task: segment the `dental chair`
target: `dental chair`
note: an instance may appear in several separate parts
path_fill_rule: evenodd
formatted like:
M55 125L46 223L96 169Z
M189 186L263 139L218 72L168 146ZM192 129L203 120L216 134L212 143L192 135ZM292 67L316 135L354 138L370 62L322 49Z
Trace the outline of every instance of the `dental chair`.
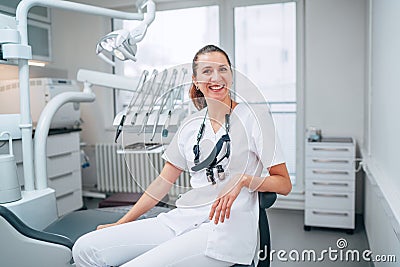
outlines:
M66 215L47 227L47 228L41 231L31 228L22 221L11 211L5 207L0 205L0 256L1 266L26 267L41 267L45 266L60 267L69 267L74 266L72 259L72 247L77 238L86 233L95 230L97 225L114 222L124 215L119 212L113 212L107 208L99 209L77 211ZM270 267L270 262L269 257L265 257L265 253L270 253L270 235L266 209L272 206L277 198L276 193L267 192L259 194L260 211L259 219L260 249L264 251L259 256L266 259L258 263L257 267ZM159 213L170 210L164 207L156 207L156 211L144 216L138 219L154 216ZM237 264L232 267L255 267L254 263L251 265L241 265ZM267 247L267 251L263 250Z

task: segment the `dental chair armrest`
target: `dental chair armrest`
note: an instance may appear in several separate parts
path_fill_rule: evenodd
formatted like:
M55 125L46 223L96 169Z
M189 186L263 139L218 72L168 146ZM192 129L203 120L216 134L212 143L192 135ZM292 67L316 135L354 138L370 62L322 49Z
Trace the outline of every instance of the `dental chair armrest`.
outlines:
M271 207L275 202L277 198L277 194L274 192L258 192L259 196L259 202L260 208L266 209Z
M0 206L0 217L2 217L19 232L23 235L33 239L39 240L56 244L62 245L72 249L73 245L71 240L64 236L50 233L36 230L28 226L22 221L11 211L4 206Z

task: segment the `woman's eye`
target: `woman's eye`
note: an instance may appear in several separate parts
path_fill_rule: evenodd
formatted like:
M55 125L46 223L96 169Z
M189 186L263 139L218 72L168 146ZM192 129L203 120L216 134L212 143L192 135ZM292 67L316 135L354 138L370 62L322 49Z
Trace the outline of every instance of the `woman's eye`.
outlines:
M226 72L228 69L225 67L221 67L220 70L222 72Z
M210 74L211 72L211 70L207 69L203 71L203 74Z

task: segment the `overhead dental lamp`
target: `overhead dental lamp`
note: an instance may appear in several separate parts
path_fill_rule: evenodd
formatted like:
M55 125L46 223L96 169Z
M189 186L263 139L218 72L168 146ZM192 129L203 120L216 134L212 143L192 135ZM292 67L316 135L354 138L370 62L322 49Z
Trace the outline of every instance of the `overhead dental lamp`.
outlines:
M150 0L146 1L138 1L136 5L139 13L143 12L144 7L147 7L147 12L145 18L136 28L131 31L124 29L114 31L101 38L97 44L96 49L96 54L105 61L110 64L114 66L116 64L103 54L108 53L123 61L127 60L131 60L136 61L137 43L141 41L144 37L146 33L148 27L153 21L155 17L155 5L153 1Z

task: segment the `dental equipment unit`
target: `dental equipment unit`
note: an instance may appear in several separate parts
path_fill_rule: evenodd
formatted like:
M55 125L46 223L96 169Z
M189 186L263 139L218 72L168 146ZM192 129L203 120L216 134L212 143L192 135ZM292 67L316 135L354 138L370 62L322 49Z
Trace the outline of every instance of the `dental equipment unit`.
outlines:
M172 96L173 96L173 89L175 86L177 75L178 73L176 69L173 69L172 75L171 75L169 84L167 90L167 91L160 105L160 107L157 113L157 115L153 128L152 134L150 140L153 141L155 134L157 125L159 121L161 113L163 112L163 110L167 103L168 99Z
M182 68L182 75L180 83L179 81L179 86L176 88L178 89L176 93L175 97L173 97L173 101L168 112L168 116L166 121L164 125L164 129L162 131L162 137L168 137L168 129L170 121L172 115L172 111L174 110L176 103L179 97L179 95L184 86L184 82L187 71L185 68Z
M130 110L135 104L140 95L141 92L144 84L148 75L148 71L146 70L145 69L142 73L137 87L136 90L137 93L136 98L132 98L131 102L129 103L127 111L128 110ZM120 134L121 134L126 117L126 115L125 113L122 117L120 122L118 126L117 127L115 139L115 143L117 143Z
M144 130L147 124L149 116L153 112L157 99L159 96L164 86L168 73L169 72L165 69L162 73L162 76L158 86L153 96L150 104L144 118L142 122L142 127L140 131L139 130L139 134L143 133Z
M140 93L143 95L140 99L141 102L138 108L133 109L133 106L129 105L128 110L119 112L114 119L114 126L118 128L124 115L126 116L123 124L123 128L126 133L137 133L138 135L143 134L146 140L153 141L154 137L157 132L161 133L167 124L168 130L174 132L178 129L180 123L187 114L187 109L182 107L176 108L172 106L179 100L183 102L183 94L178 90L183 90L183 86L176 86L178 72L175 68L170 70L164 70L161 75L150 79L148 86ZM130 102L137 102L136 98L139 96L135 96ZM146 136L145 133L151 133L151 136ZM171 111L169 116L169 111L166 114L165 110ZM167 78L168 80L168 85L165 85ZM176 89L179 91L175 93Z
M156 79L158 74L158 71L154 69L151 76L146 88L146 90L144 90L142 100L133 117L131 120L131 125L135 125L138 114L141 113L144 106L150 93L152 90Z

